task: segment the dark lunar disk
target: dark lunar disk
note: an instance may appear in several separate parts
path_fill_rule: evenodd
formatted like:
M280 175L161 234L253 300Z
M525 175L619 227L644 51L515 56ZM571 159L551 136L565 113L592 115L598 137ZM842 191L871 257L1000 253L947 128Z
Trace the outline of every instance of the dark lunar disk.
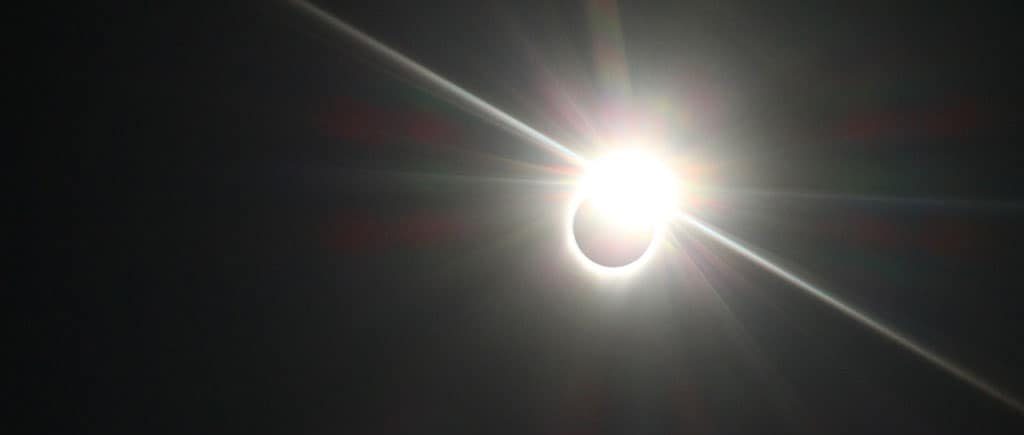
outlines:
M647 250L653 241L655 230L654 225L624 225L609 219L593 206L592 201L588 199L583 201L575 211L572 223L572 230L576 245L587 258L600 265L607 267L622 267L634 262L640 258Z

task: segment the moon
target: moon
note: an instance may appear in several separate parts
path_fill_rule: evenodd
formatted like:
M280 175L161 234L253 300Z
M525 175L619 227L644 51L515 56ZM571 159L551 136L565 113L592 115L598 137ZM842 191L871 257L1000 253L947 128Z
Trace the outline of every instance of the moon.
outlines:
M650 247L654 240L656 227L653 222L641 225L624 226L606 218L595 204L593 199L586 199L580 203L575 212L572 221L572 236L580 252L589 260L601 266L608 268L618 268L627 266L639 260Z

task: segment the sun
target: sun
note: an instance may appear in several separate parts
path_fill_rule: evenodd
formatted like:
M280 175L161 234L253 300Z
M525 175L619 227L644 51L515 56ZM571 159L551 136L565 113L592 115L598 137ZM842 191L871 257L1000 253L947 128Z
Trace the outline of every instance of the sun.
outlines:
M619 225L634 227L662 223L672 215L676 208L677 183L672 173L654 155L638 150L621 150L607 155L589 164L579 186L582 194L592 200L603 216Z
M577 192L570 204L567 221L570 250L587 267L604 274L623 274L635 269L647 260L660 242L666 227L676 212L678 205L679 184L676 177L657 155L639 149L624 149L609 153L590 162L577 182Z

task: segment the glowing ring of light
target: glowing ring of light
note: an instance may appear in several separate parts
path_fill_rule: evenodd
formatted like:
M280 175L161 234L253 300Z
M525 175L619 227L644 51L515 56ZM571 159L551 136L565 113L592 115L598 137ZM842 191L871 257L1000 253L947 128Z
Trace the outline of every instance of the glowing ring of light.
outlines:
M601 277L609 278L614 277L628 277L649 263L663 243L670 221L667 216L656 220L653 224L651 239L642 254L632 262L621 266L607 266L594 261L585 254L576 238L574 229L575 217L584 201L591 198L592 193L585 188L583 181L578 181L579 187L568 203L565 218L566 245L569 252L583 267ZM669 196L663 199L667 202L666 207L674 209L676 205L674 196L677 192L677 183L673 177L668 180L670 184L667 190ZM620 154L634 154L633 149L628 151L611 154L596 162L616 157ZM586 173L581 180L587 177ZM671 176L666 171L666 175Z
M574 233L574 221L576 213L588 196L583 192L579 192L570 200L565 218L566 246L572 256L585 268L602 277L625 277L631 275L648 263L662 243L668 224L662 223L655 226L650 242L641 256L632 262L622 266L606 266L598 263L588 257L582 251Z

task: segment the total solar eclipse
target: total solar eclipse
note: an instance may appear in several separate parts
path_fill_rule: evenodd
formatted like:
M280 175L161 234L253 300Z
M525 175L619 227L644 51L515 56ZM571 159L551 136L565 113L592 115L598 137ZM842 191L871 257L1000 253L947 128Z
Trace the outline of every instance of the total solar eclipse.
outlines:
M676 207L677 184L673 175L655 155L638 149L625 149L610 153L587 164L584 174L577 182L577 192L569 206L567 221L570 249L583 264L599 273L612 274L628 272L642 265L656 250Z
M689 210L679 209L679 181L666 164L667 159L639 147L626 147L593 160L560 143L355 27L308 0L291 0L292 4L340 36L357 44L404 73L461 104L464 109L502 126L538 148L583 169L583 174L576 182L576 192L568 202L564 222L566 246L583 267L603 276L630 274L644 265L664 245L673 225L691 231L747 260L914 355L1024 416L1024 402L992 383L842 300L824 288L816 285L781 266L741 240L705 222Z

